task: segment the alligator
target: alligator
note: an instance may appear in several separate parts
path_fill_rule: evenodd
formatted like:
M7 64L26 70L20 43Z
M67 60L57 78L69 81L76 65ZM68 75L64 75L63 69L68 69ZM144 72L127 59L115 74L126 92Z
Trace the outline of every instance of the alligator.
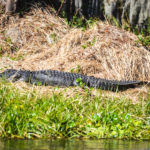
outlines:
M0 74L0 78L8 80L14 82L18 81L22 81L33 84L38 85L43 85L60 86L64 87L73 86L78 86L82 85L82 87L89 87L98 88L104 90L117 91L121 91L125 90L129 88L133 88L139 85L147 84L147 82L132 80L134 81L126 81L108 80L100 78L96 78L96 77L79 74L76 73L64 72L53 70L46 70L36 71L22 70L8 69L1 73Z

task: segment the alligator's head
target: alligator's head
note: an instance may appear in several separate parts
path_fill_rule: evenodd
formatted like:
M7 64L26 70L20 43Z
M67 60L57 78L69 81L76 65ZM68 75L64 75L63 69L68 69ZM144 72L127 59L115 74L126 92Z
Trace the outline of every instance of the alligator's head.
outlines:
M8 69L4 71L5 72L0 73L0 78L7 79L8 79L12 76L18 71L13 69L12 69Z
M28 82L29 81L30 73L29 71L18 70L12 69L8 69L4 71L5 72L0 73L0 78L1 78L12 81L12 82L21 81Z

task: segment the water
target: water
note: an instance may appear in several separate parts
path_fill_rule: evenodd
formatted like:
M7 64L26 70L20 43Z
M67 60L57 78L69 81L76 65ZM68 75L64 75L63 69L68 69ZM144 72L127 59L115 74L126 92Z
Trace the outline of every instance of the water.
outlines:
M8 140L0 139L0 150L150 150L150 141L130 141L112 140L57 140L40 140L18 140L14 139L12 140Z

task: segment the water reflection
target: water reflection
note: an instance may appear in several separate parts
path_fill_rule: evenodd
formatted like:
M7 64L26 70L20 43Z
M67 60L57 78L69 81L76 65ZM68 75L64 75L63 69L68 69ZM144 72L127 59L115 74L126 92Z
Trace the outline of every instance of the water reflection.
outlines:
M0 142L0 150L40 150L150 150L150 141L140 141L142 142L136 141L130 141L112 140L57 140L18 140L12 139L14 140L8 140L1 139Z

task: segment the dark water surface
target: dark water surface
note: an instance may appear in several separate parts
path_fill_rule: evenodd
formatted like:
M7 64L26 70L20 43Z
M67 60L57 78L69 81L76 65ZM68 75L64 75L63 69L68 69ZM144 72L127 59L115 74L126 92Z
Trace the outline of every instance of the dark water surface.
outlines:
M40 140L15 140L17 139L10 140L0 139L0 150L150 150L150 141L130 141L112 140L62 140L56 139L58 140Z

